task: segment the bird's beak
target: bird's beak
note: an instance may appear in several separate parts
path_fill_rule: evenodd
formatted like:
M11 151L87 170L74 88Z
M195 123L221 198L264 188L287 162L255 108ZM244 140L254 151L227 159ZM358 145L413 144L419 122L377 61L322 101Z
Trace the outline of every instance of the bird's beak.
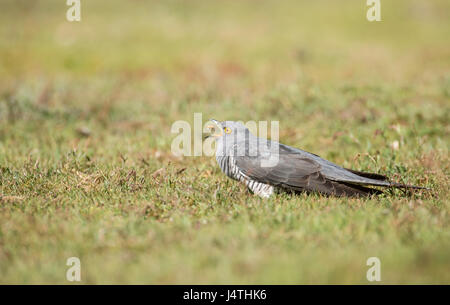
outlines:
M205 140L207 138L213 137L217 138L222 136L222 126L220 122L214 119L212 119L208 120L215 124L210 124L205 127L210 130L211 134L206 137L205 136ZM215 133L211 133L214 131L212 130L217 130L217 129L221 132L217 134Z

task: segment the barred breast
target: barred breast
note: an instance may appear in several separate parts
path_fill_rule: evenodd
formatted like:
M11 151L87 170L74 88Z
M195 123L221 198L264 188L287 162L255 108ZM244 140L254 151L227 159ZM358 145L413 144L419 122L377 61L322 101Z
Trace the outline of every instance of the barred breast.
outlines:
M217 156L216 159L223 173L224 173L229 177L235 180L242 182L255 194L261 197L266 198L270 197L274 191L274 187L270 185L259 182L250 178L241 172L236 165L235 159L231 156Z

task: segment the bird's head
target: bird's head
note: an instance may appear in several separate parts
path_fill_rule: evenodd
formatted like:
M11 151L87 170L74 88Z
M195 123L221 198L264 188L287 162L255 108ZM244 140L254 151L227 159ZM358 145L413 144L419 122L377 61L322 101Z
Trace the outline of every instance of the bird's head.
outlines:
M250 132L246 126L240 122L230 121L222 121L222 122L212 119L211 120L210 120L213 124L208 125L207 128L211 130L211 135L208 137L213 137L217 140L223 138L229 139L234 138L243 137Z
M235 144L246 141L252 136L250 132L246 126L242 122L228 121L222 121L222 122L212 119L211 118L210 122L214 123L207 126L211 131L211 135L208 137L214 137L219 151L222 147L226 152L230 148Z

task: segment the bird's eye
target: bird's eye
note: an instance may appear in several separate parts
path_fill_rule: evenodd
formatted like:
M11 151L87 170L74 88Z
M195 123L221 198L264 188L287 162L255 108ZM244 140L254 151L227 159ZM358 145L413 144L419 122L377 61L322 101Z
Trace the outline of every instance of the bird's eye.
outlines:
M230 134L231 133L231 129L227 127L224 127L224 129L225 133Z

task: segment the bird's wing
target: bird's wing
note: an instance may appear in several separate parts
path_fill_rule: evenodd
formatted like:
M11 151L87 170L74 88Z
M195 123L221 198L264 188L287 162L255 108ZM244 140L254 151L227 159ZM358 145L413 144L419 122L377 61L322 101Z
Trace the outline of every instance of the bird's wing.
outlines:
M262 163L263 160L260 157L244 156L235 157L237 166L245 175L261 182L277 186L287 185L294 187L298 186L302 188L308 184L308 179L312 176L320 173L320 165L311 159L303 158L297 155L292 155L287 158L287 155L280 154L276 165L264 167Z
M321 172L322 167L319 163L312 159L298 154L285 153L281 150L276 156L279 160L273 166L267 167L262 166L262 160L261 156L239 156L235 157L236 165L242 173L250 178L263 183L294 191L315 191L330 195L346 195L350 196L359 195L366 195L375 191L361 186L356 186L331 180L325 177Z

